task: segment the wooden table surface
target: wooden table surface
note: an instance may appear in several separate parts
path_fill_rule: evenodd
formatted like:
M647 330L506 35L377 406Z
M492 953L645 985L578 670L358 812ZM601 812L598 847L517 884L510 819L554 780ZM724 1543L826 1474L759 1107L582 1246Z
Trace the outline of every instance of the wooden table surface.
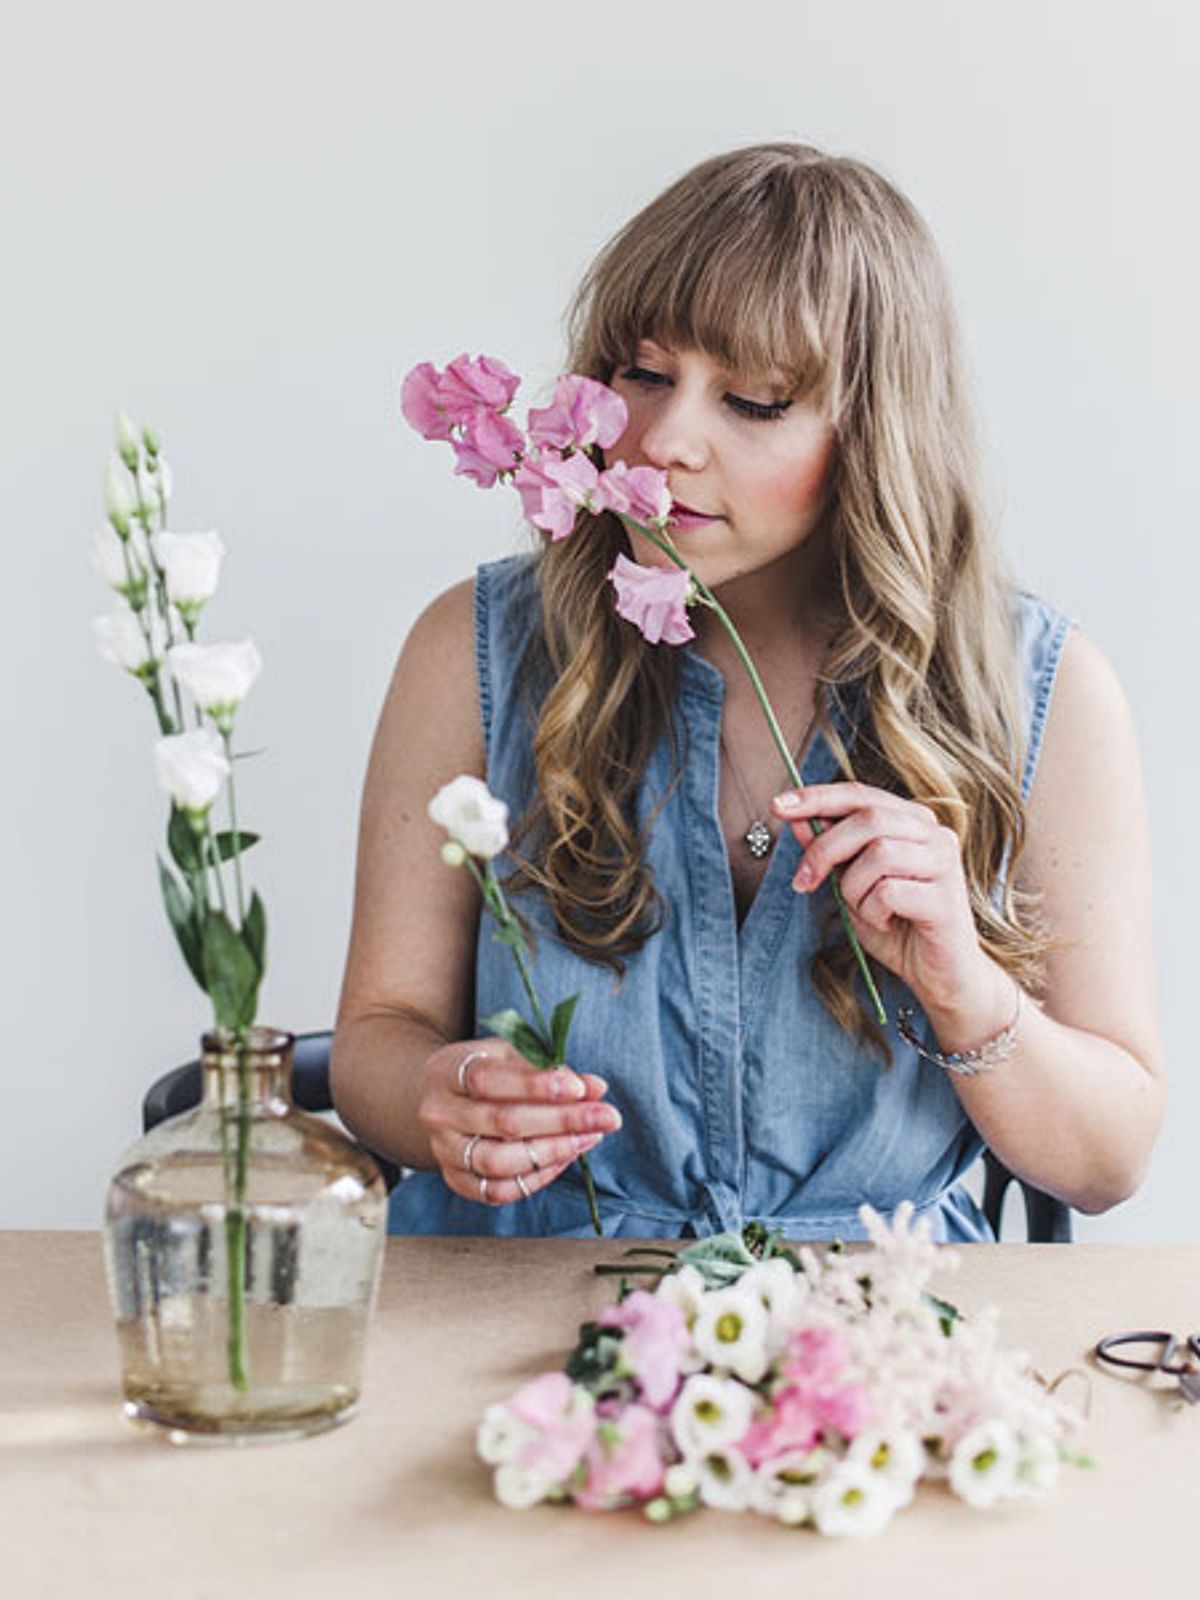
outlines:
M1046 1502L981 1514L932 1484L873 1542L832 1541L757 1517L705 1511L661 1529L632 1511L593 1515L548 1506L517 1514L493 1502L488 1470L473 1457L473 1431L483 1408L538 1371L561 1365L580 1323L614 1291L590 1269L620 1247L600 1242L390 1239L359 1414L345 1426L306 1441L246 1447L174 1447L123 1420L99 1233L0 1233L0 1595L27 1600L145 1596L147 1600L266 1600L279 1595L360 1600L455 1596L628 1600L854 1597L1070 1597L1200 1597L1200 1407L1184 1408L1157 1378L1112 1376L1090 1365L1086 1353L1101 1334L1135 1327L1200 1328L1200 1246L1001 1245L960 1248L961 1268L934 1284L966 1311L997 1304L1006 1343L1025 1349L1046 1376L1076 1366L1089 1370L1091 1418L1079 1445L1099 1459L1094 1470L1069 1470Z

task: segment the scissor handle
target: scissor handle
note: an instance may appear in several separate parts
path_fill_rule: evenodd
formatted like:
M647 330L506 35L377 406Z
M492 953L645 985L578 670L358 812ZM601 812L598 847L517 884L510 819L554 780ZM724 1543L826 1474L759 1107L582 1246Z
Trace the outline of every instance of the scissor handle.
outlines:
M1100 1360L1114 1366L1147 1371L1172 1371L1170 1364L1178 1346L1177 1336L1165 1330L1144 1330L1111 1335L1101 1339L1095 1347L1094 1354ZM1157 1344L1163 1347L1159 1359L1154 1362L1119 1356L1112 1353L1115 1348L1130 1344ZM1193 1335L1189 1340L1189 1346L1200 1357L1200 1341Z

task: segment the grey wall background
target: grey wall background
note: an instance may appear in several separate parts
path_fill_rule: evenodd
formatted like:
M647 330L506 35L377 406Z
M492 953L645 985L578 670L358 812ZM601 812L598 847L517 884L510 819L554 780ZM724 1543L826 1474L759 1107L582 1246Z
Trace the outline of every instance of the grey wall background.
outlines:
M397 381L412 363L486 348L543 384L560 361L559 314L579 270L618 223L694 160L731 145L787 135L872 160L913 197L939 236L957 288L1012 566L1022 580L1077 615L1120 668L1141 732L1154 829L1159 954L1173 1099L1152 1176L1134 1202L1078 1227L1084 1239L1197 1240L1192 1137L1200 1111L1194 1056L1196 533L1192 461L1197 424L1196 9L1185 4L789 0L746 6L611 0L591 12L544 1L503 7L136 0L6 0L0 19L1 276L0 494L5 530L1 961L7 1149L0 1171L0 1226L93 1227L107 1174L136 1132L140 1094L152 1075L192 1053L206 1014L166 931L153 865L164 813L151 771L152 722L139 691L94 655L90 623L108 601L87 560L115 403L161 429L176 473L175 529L220 528L230 553L205 638L255 637L267 666L239 725L242 744L266 749L240 779L243 822L266 835L251 861L271 919L271 961L261 1015L299 1030L330 1022L348 931L359 786L378 705L406 627L434 593L520 538L510 505L451 478L447 461L399 423Z

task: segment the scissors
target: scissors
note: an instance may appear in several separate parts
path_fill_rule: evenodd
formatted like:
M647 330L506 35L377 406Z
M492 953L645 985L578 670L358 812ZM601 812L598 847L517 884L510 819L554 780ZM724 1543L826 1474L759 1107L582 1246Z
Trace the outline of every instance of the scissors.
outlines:
M1097 1359L1112 1366L1164 1373L1177 1378L1181 1395L1190 1404L1200 1403L1200 1334L1192 1334L1182 1340L1168 1331L1135 1331L1111 1335L1100 1339L1093 1352ZM1140 1358L1113 1353L1118 1347L1139 1346L1143 1348ZM1147 1359L1147 1347L1158 1346L1157 1358ZM1183 1358L1175 1361L1177 1354Z

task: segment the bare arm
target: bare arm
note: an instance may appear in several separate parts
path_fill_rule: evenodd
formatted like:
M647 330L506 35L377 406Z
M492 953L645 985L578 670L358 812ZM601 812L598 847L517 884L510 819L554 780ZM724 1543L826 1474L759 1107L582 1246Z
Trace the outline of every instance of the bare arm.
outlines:
M403 649L378 723L363 794L352 932L338 1015L331 1071L335 1102L344 1121L372 1148L408 1167L440 1168L450 1186L469 1198L480 1199L477 1172L491 1178L489 1199L502 1203L518 1197L517 1172L530 1193L554 1179L594 1133L608 1131L620 1121L614 1109L593 1104L604 1091L600 1079L563 1072L538 1073L499 1039L472 1040L474 959L480 907L470 874L445 867L439 856L445 835L427 818L426 805L437 788L459 774L485 775L485 758L474 656L473 585L468 581L448 591L421 615ZM466 1094L457 1067L473 1044L487 1051L470 1066ZM469 1173L461 1157L473 1133L481 1139ZM529 1148L541 1163L530 1177Z

